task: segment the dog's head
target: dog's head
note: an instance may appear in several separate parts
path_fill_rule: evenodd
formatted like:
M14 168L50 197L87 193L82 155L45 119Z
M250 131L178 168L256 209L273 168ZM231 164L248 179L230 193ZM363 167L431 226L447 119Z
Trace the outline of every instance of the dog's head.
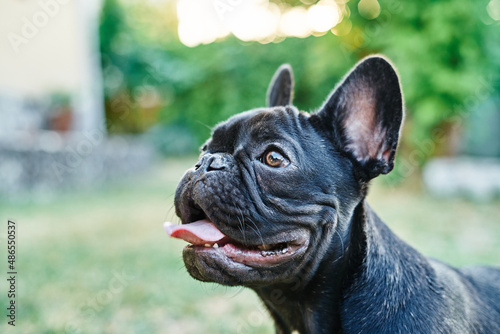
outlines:
M327 253L345 247L352 212L365 196L365 186L372 177L392 171L403 113L402 99L398 77L392 66L382 57L369 57L360 62L344 79L332 93L318 112L311 114L299 111L292 104L293 77L289 65L281 66L274 76L268 92L268 107L247 111L236 115L215 127L210 138L203 147L199 162L184 175L177 189L175 200L176 212L184 225L167 227L168 233L191 242L183 251L184 261L190 274L197 279L231 285L259 286L288 281L300 272L314 272Z

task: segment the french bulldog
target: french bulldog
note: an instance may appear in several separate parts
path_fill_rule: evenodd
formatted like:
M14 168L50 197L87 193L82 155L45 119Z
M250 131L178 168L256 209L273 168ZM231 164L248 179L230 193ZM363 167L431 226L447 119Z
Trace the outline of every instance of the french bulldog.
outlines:
M274 320L277 333L391 333L500 333L500 269L489 267L454 268L436 260L425 257L394 234L373 211L365 200L370 180L393 169L403 115L403 101L398 75L388 60L380 56L371 56L358 63L336 87L319 110L313 113L302 112L292 105L293 78L290 66L282 65L274 76L269 87L266 107L240 113L219 124L213 129L211 138L203 145L199 162L185 173L176 191L175 208L182 225L165 224L168 234L191 243L183 251L183 260L190 275L201 281L249 287L259 295Z

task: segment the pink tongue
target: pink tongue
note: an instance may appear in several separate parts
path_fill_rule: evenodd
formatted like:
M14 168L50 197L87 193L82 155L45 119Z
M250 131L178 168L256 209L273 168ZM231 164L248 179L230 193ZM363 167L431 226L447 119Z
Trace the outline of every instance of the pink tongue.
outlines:
M164 223L164 227L167 233L172 237L181 239L186 241L192 244L197 245L212 244L219 241L225 237L225 236L211 221L204 219L192 223L179 225L173 224L168 222Z

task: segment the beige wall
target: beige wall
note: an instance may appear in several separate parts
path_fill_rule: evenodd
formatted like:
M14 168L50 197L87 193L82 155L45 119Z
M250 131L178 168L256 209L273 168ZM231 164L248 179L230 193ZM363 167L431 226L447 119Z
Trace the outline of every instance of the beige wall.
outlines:
M0 0L0 96L7 95L22 98L29 96L41 96L56 92L72 93L75 116L75 130L94 128L103 123L102 110L102 89L98 49L98 23L100 0Z
M0 5L0 90L24 94L38 94L53 90L77 90L81 81L81 69L78 65L82 63L82 58L83 53L81 39L78 32L75 1L40 1L27 0L23 1L15 0L1 0Z

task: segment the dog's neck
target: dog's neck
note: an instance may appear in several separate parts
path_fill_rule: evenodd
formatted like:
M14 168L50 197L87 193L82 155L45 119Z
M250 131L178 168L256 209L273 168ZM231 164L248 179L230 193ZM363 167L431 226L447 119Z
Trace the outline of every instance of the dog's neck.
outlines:
M294 286L289 284L276 285L255 289L269 310L275 321L277 333L327 333L358 332L363 328L373 332L373 328L379 328L383 333L384 327L380 319L364 319L364 322L354 322L355 317L344 317L343 315L356 313L361 314L377 314L376 310L389 314L397 312L401 305L411 308L416 308L413 315L422 314L417 306L425 301L414 301L412 293L422 289L433 289L434 274L427 260L419 253L394 235L372 210L364 200L356 208L351 218L351 228L345 241L349 245L344 252L339 254L338 247L331 247L310 281L302 285L298 283ZM391 253L391 249L399 249L398 253ZM321 328L315 328L315 324L321 324ZM393 247L395 242L402 247ZM346 322L342 319L351 319L351 322ZM387 295L387 291L395 292ZM399 318L400 323L406 323ZM377 295L381 298L372 298ZM408 280L408 275L413 278ZM411 319L406 320L411 324Z

